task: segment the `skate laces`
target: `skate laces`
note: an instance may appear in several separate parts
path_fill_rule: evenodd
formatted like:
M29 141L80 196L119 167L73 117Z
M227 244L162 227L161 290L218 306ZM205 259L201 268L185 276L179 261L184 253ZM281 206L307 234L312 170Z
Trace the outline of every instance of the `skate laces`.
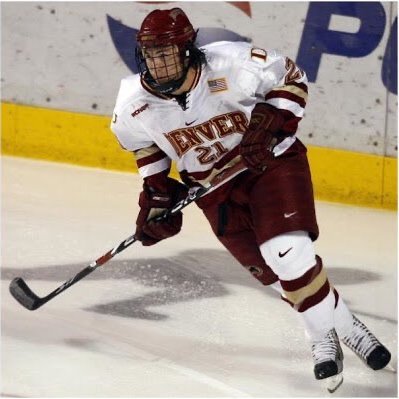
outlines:
M353 316L353 325L351 333L348 336L344 337L343 341L348 347L354 351L360 356L366 360L368 356L377 346L381 345L377 339L360 320Z
M337 335L334 329L331 329L328 333L323 340L316 342L312 344L312 356L315 363L316 364L326 361L331 360L335 361L337 356L338 348L339 343Z

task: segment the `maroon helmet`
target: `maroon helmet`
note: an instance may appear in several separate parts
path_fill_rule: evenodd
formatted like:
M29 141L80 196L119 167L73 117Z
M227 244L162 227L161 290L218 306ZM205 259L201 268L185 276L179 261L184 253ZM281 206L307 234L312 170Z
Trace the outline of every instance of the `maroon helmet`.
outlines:
M155 10L146 16L137 35L136 60L142 79L155 90L164 94L170 94L181 86L185 80L189 67L193 65L203 63L205 59L204 55L194 44L197 34L185 13L179 8L175 8L168 10ZM159 51L151 53L151 49L158 49ZM160 51L165 48L164 52Z
M170 10L154 10L145 18L137 35L137 40L141 48L164 46L174 44L180 47L184 46L195 41L196 33L191 23L184 12L179 8L174 8Z

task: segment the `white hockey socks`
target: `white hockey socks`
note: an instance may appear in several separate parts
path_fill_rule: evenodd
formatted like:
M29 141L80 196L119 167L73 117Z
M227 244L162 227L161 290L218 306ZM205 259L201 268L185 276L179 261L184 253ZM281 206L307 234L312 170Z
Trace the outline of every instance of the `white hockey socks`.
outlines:
M333 322L338 336L341 340L351 332L353 325L353 319L352 314L343 300L335 288L331 287L333 291L334 305L335 303L334 314L334 318ZM320 303L314 307L319 307L315 311L307 314L306 319L310 319L305 323L305 327L308 323L310 328L306 327L307 336L310 338L314 335L318 335L317 331L311 326L314 324L311 319L314 317L318 317L319 312L323 312L325 311L330 312L331 304L331 295L329 295ZM279 293L284 299L284 292L279 281L278 281L268 286ZM327 321L323 322L326 326L330 325L329 317L327 317ZM300 314L300 318L303 319L303 315ZM308 309L305 313L312 309ZM315 331L314 334L310 331Z

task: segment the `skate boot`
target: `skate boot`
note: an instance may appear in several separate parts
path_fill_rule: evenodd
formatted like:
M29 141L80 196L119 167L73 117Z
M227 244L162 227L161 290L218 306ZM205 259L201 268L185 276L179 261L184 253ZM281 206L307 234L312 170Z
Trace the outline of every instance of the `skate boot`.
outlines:
M312 355L314 362L314 372L316 380L325 380L327 389L331 394L342 384L343 380L342 372L343 368L343 353L335 329L331 329L321 341L314 342L312 345Z
M391 358L391 354L377 339L368 329L364 324L353 315L353 327L351 333L343 338L343 343L347 346L371 368L374 370L379 370L387 366Z

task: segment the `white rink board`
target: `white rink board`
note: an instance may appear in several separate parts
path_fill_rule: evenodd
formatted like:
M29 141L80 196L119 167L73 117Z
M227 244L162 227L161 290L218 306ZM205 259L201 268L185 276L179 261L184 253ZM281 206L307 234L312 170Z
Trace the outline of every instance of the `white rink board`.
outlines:
M307 18L309 7L309 2L243 2L243 10L231 3L219 2L178 2L159 4L122 2L1 2L2 20L2 99L6 101L72 111L105 115L111 114L121 78L132 72L121 58L113 41L107 20L107 16L120 21L125 27L137 29L145 15L153 9L180 6L188 13L195 27L205 32L207 28L224 29L251 40L257 47L276 48L294 60L298 58L301 48L311 49L312 44L304 39L304 30L312 24ZM366 46L374 36L378 36L378 44L360 57L323 53L316 69L317 77L310 83L308 107L309 111L300 125L299 134L306 144L397 157L397 95L389 92L382 79L382 67L392 25L397 15L397 3L357 3L356 17L344 15L348 3L341 2L342 13L338 9L332 12L329 23L324 23L324 31L331 42L331 31L353 34L349 38L342 36L342 46ZM361 26L370 29L370 15L374 11L369 7L379 7L380 11L371 18L378 32L369 36L356 37ZM358 39L364 40L364 44L356 44Z

